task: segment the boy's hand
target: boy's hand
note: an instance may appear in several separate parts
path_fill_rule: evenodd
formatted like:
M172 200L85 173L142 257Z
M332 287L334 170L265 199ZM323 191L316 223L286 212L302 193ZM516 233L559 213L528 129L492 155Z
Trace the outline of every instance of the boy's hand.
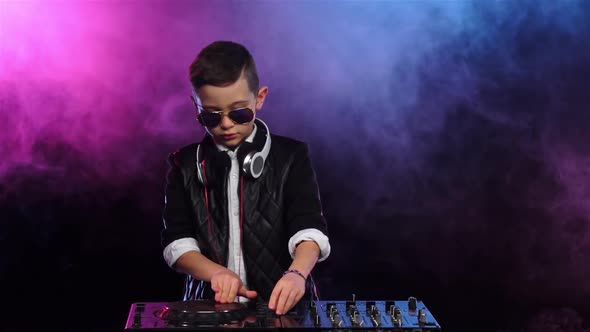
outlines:
M269 309L274 310L277 315L281 315L286 313L296 305L303 296L305 292L305 279L298 275L293 273L287 273L276 284L270 297L269 303L268 305Z
M222 303L233 303L237 295L243 296L252 299L257 296L257 292L249 290L244 286L239 276L229 269L224 268L219 270L212 275L211 280L211 286L215 294L215 301Z

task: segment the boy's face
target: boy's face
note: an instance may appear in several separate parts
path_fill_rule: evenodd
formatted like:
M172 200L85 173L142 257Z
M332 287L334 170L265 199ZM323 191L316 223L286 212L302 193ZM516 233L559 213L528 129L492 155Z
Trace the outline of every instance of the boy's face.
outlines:
M205 127L216 143L223 145L230 149L234 149L253 132L255 113L261 109L268 91L267 87L260 88L256 96L250 89L243 73L238 80L230 85L220 87L216 86L208 85L203 86L196 91L197 97L195 101L197 107L202 112L223 112L220 123L213 127ZM254 116L251 121L241 124L235 122L227 115L231 111L245 108L249 108L254 112Z

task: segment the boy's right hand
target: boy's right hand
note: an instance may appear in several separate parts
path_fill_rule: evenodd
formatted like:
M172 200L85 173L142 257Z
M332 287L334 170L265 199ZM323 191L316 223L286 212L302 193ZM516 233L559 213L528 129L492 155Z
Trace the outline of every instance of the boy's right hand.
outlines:
M232 303L238 295L252 299L257 296L257 292L247 289L237 274L227 268L223 268L214 273L211 278L211 286L215 294L215 301L222 303Z

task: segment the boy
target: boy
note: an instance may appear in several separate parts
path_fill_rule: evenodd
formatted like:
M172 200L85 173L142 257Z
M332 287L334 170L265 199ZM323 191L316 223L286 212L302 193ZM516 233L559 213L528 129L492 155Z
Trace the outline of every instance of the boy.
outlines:
M227 303L257 299L268 303L268 307L280 316L292 309L313 286L309 275L317 262L325 260L330 252L326 221L323 216L317 183L306 144L290 138L271 134L265 123L255 117L262 107L268 92L268 86L260 87L255 62L247 49L238 43L227 41L217 41L204 48L188 69L193 89L192 99L197 111L197 118L207 133L200 143L187 146L169 156L163 217L162 243L166 262L172 268L187 275L183 300L213 298L218 302Z

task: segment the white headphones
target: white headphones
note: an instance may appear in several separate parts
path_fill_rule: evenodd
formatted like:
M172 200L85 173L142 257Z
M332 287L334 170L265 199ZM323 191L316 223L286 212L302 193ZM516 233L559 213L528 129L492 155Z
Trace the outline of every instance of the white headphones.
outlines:
M254 178L258 178L262 173L264 168L265 162L270 150L271 144L271 138L269 130L267 125L261 120L257 119L263 126L258 126L257 129L262 129L265 141L262 151L258 151L254 148L247 152L243 158L241 164L242 170L245 174ZM244 147L240 147L241 150Z
M261 151L258 151L255 144L244 141L238 149L238 160L243 174L253 178L259 178L263 172L266 159L268 156L271 146L271 136L267 125L261 119L255 119L255 123L259 123L263 126L257 126L257 130L261 130L265 140L264 146ZM206 160L203 155L201 148L202 143L200 143L197 148L196 157L196 164L198 180L203 184L207 184Z

